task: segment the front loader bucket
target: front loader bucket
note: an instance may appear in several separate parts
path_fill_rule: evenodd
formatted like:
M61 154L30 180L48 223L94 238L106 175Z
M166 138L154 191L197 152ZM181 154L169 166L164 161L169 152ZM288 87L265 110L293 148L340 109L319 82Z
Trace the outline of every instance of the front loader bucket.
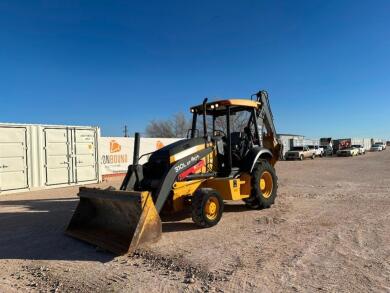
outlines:
M161 220L153 202L150 192L121 191L117 190L106 190L81 187L79 193L80 201L65 233L68 235L95 245L119 255L133 251L143 243L156 241L160 238L162 230Z

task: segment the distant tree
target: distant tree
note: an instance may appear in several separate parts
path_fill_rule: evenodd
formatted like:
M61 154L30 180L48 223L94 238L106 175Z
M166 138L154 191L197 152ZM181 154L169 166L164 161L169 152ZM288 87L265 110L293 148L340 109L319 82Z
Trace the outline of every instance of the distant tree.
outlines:
M173 117L169 119L165 120L153 120L149 122L146 128L146 134L150 137L154 137L177 138L182 138L186 137L188 131L191 127L191 120L184 115L184 114L180 112L173 115Z
M192 120L180 112L173 115L173 117L169 119L165 120L153 120L149 122L146 128L146 132L147 136L152 137L179 138L183 138L187 136L187 131L191 128ZM247 125L250 114L247 112L242 112L231 116L231 131L244 131L244 127ZM214 129L223 131L226 135L226 116L217 117ZM199 131L199 135L202 136L203 134L203 121L202 116L198 116L197 124L197 128ZM207 115L207 128L210 135L212 134L212 117Z
M231 116L230 121L231 128L231 132L242 132L247 125L250 117L250 113L248 112L240 112ZM220 130L226 133L227 129L226 117L225 116L221 116L216 118L215 124L215 128L216 130ZM212 119L208 119L208 126L209 132L211 128L212 130Z

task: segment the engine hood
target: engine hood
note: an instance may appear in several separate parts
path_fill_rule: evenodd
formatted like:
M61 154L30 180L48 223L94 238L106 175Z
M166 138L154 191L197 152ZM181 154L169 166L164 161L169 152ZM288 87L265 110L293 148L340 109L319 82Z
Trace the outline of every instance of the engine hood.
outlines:
M206 140L203 138L193 138L189 139L183 139L168 145L152 153L149 158L148 162L164 161L167 162L172 163L200 150L202 148L204 148Z

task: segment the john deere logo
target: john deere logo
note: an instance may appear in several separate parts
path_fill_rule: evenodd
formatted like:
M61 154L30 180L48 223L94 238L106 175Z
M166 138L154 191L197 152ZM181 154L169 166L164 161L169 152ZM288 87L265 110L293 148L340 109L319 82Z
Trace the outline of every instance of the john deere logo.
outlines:
M115 140L111 140L110 143L110 153L115 153L121 151L121 145Z

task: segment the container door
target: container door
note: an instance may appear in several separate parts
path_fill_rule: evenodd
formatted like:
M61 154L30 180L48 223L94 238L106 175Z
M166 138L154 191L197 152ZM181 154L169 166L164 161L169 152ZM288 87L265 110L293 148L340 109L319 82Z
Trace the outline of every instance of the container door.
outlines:
M28 188L27 156L27 148L26 144L27 140L27 129L24 127L0 127L0 192L2 191L19 189Z
M75 172L76 182L82 182L96 180L97 178L97 170L96 135L96 131L92 129L74 129L74 142Z
M45 159L46 181L46 185L68 184L72 182L72 177L70 149L70 132L68 129L64 128L57 129L53 128L44 128L45 146L44 145L45 152Z

